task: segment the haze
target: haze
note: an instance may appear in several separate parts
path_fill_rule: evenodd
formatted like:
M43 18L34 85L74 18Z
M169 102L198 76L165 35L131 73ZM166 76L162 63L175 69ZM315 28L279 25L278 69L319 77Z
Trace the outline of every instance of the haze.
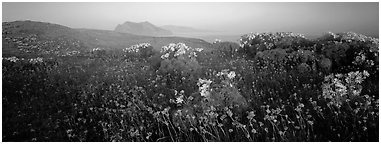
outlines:
M243 34L253 32L268 32L289 31L313 35L319 35L327 31L339 32L351 31L367 35L378 36L379 27L379 5L377 2L369 3L333 3L329 2L321 3L223 3L102 3L98 2L94 3L60 3L56 2L52 3L23 3L19 2L15 3L3 2L2 5L3 11L2 21L29 20L54 23L74 28L85 28L109 30L114 30L117 24L123 23L126 21L139 22L148 21L158 26L167 25L173 25L186 26L201 29L217 31L226 34Z

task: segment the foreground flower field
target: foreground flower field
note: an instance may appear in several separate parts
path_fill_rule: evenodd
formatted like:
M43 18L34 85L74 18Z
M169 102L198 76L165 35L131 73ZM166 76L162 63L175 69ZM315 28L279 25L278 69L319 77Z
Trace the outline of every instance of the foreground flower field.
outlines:
M122 50L111 51L95 48L90 51L52 57L44 56L33 58L9 57L2 59L3 85L3 130L2 141L136 141L140 142L153 141L273 141L281 142L300 141L379 141L379 111L378 52L379 44L377 39L354 33L327 34L316 40L310 40L299 34L289 33L253 33L242 36L240 44L217 41L213 43L214 50L206 51L202 48L192 48L183 43L171 43L163 47L159 53L148 43L136 44Z

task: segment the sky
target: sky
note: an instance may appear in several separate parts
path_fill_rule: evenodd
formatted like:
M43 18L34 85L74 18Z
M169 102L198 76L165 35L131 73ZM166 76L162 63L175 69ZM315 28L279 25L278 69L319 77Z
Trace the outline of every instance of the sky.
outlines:
M238 3L229 2L191 3L155 3L151 2L137 3L130 2L126 3L80 2L64 2L42 3L2 2L2 21L6 22L18 20L30 20L54 23L74 28L87 28L94 29L113 30L118 24L122 24L126 21L139 22L148 21L157 26L168 25L172 25L187 26L195 28L217 31L228 34L243 34L253 32L294 32L307 34L318 35L328 31L335 32L344 32L351 31L369 35L378 35L379 27L379 2L367 3L356 2L348 3L343 2L335 3L330 2L316 3L308 2L304 3L288 2L278 2L266 3L254 2L246 3L242 2Z

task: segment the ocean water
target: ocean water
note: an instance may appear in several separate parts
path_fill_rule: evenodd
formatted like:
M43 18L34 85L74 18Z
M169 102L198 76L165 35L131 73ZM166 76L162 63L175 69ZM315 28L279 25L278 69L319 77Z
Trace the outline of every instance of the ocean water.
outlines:
M209 33L185 33L181 34L175 34L171 36L185 37L192 38L196 38L204 40L208 42L212 43L217 39L221 40L222 41L226 41L239 43L241 36L246 35L244 34L227 34ZM315 39L322 36L323 35L305 35L306 38L311 39Z
M217 39L221 40L222 41L226 41L239 43L240 37L246 34L230 34L214 32L206 32L204 33L179 33L171 35L172 36L185 37L192 38L196 38L204 40L208 42L212 43ZM324 33L320 34L304 34L307 39L311 39L312 40L320 37L323 36ZM378 38L378 35L368 35L375 38Z
M228 34L210 33L183 33L179 34L174 34L170 36L186 37L191 38L196 38L204 40L211 43L218 39L222 41L226 41L239 43L239 40L243 34L242 35L236 34Z

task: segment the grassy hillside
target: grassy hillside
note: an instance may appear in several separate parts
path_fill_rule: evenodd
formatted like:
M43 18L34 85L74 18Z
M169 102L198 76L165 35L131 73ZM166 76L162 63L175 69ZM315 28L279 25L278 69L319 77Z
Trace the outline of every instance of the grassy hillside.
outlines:
M129 46L141 43L150 43L156 50L160 50L161 47L170 43L175 43L182 42L192 47L196 47L211 48L212 45L203 40L199 39L190 38L176 37L156 37L142 36L130 34L115 32L114 31L98 30L81 29L77 30L79 31L84 35L91 37L93 39L83 39L83 41L89 41L96 46L108 48L118 49L123 48L129 47Z
M140 43L151 43L155 50L160 50L161 47L170 43L175 43L182 42L192 47L202 47L206 49L210 48L211 44L199 39L176 37L158 37L140 36L131 34L114 32L115 31L82 29L74 29L60 25L40 22L28 21L16 21L14 22L3 22L3 50L3 55L11 55L15 54L22 55L59 54L71 51L87 51L96 48L101 48L110 50L121 49Z

